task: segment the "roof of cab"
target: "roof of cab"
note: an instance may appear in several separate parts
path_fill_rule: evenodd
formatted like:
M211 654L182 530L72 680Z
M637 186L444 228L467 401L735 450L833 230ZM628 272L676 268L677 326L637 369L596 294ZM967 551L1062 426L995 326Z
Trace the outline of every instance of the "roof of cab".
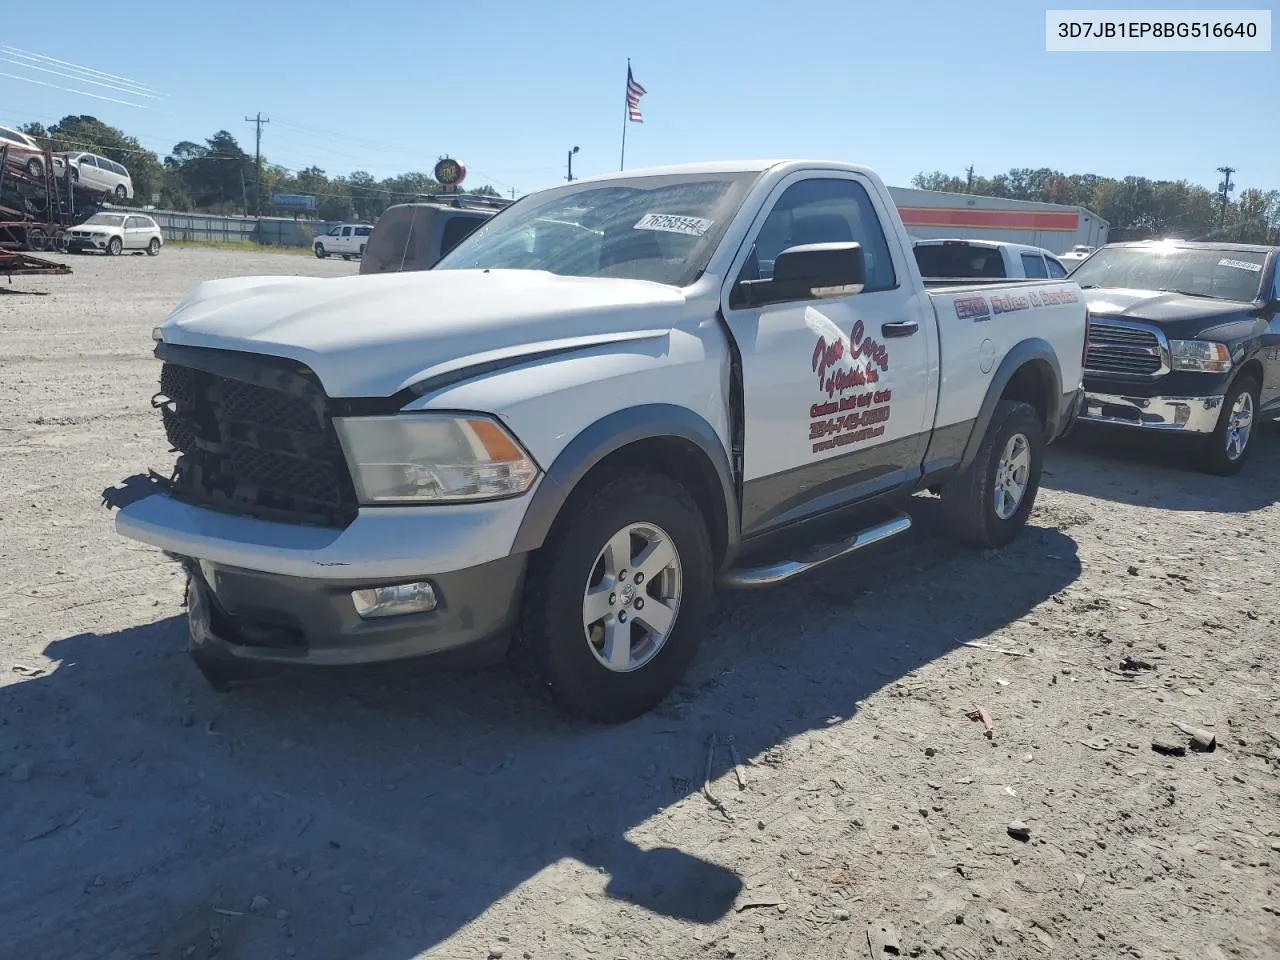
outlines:
M718 161L678 164L626 170L576 179L574 183L590 182L660 176L710 174L758 174L778 168L785 168L783 172L813 168L873 174L872 169L859 165L827 160L774 159L770 160Z

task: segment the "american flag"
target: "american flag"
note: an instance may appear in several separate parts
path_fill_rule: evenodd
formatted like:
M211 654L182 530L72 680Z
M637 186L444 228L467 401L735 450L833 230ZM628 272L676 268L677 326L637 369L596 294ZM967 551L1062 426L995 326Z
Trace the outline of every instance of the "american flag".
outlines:
M628 64L628 75L626 96L629 121L634 122L643 122L643 117L639 107L639 100L646 92L645 88L634 79L630 66Z

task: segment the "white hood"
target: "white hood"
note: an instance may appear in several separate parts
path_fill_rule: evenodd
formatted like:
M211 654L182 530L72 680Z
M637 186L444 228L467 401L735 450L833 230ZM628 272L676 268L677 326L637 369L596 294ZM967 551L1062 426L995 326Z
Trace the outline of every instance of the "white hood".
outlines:
M509 270L475 271L448 270L329 278L264 277L215 280L202 283L175 310L160 329L166 343L265 354L299 361L312 368L331 397L387 397L415 381L478 360L536 351L560 340L625 338L647 331L668 331L685 316L686 299L679 290L647 281L563 277L544 272Z

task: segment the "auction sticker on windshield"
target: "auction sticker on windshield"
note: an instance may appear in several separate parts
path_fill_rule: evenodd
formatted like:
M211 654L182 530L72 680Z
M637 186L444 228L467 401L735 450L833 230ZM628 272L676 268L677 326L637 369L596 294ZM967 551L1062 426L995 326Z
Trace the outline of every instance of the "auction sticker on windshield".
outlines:
M1246 270L1252 272L1260 272L1263 265L1251 262L1225 258L1218 261L1218 265L1223 266Z
M715 221L697 217L680 215L650 213L645 215L634 225L634 229L659 231L676 233L699 237L705 235Z

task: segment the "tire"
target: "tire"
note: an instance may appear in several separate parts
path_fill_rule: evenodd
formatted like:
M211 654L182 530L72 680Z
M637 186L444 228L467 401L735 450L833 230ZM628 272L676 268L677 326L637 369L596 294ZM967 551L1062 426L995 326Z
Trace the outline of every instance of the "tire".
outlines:
M344 254L342 255L341 255L343 260L346 261L350 261L351 257L350 255Z
M71 166L70 169L70 177L73 184L78 184L80 177L79 178L78 168Z
M1033 408L1026 403L1000 400L997 405L973 462L945 483L942 490L943 515L951 535L966 543L983 548L996 548L1012 542L1021 532L1033 507L1040 483L1045 445L1043 424ZM1013 472L1000 487L1006 494L998 500L997 483L1011 461ZM1021 493L1015 498L1012 494L1021 480Z
M153 237L149 243L146 251L148 255L153 257L158 256L161 248L161 241L157 238Z
M43 175L44 169L42 161L39 158L33 157L26 162L25 168L27 175L34 179L40 179Z
M33 252L43 252L49 244L49 240L48 236L42 228L36 227L28 227L26 234L26 246Z
M327 253L322 243L317 243L314 247L315 256L320 259L326 259Z
M119 256L123 249L123 243L120 237L113 237L109 240L106 253L111 256Z
M365 253L366 245L362 244L359 248L359 252L358 254L359 258L363 259Z
M114 194L118 202L124 203L127 198L127 192L125 186L122 184L118 184L114 190Z
M1215 430L1205 440L1199 455L1199 468L1205 472L1221 476L1237 475L1248 460L1257 430L1260 386L1252 376L1246 375L1237 378L1225 397Z
M562 710L602 723L619 723L638 717L658 705L679 683L695 655L709 616L713 578L713 555L705 521L689 491L663 474L632 471L608 473L573 495L562 510L542 548L534 554L526 580L520 634L516 642L516 663L529 670ZM623 568L622 563L637 560L648 545L669 545L671 562L637 585L635 576L646 571ZM648 619L657 609L676 611L662 633L655 632ZM595 593L604 617L588 626L587 593ZM621 540L626 562L612 548L628 530L639 535ZM615 577L610 594L603 585L610 570ZM615 657L616 668L605 664L609 656Z

